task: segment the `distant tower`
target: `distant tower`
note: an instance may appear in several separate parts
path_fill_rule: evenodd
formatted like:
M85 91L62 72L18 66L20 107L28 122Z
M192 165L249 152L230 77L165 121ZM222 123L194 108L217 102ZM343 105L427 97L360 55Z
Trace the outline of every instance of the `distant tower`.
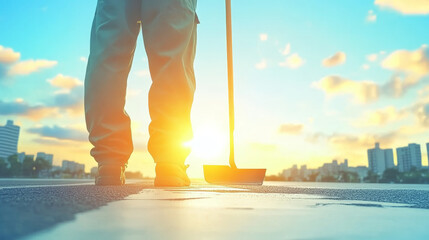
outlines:
M2 158L7 159L10 155L17 154L17 149L18 141L19 137L20 127L14 124L12 120L7 120L7 122L5 126L0 126L0 158Z
M428 167L429 165L429 141L427 144L426 142L426 146L428 161Z
M340 171L348 171L348 159L344 159L344 162L342 163L340 163L339 168Z
M299 173L301 179L306 178L307 176L307 171L308 173L307 169L307 165L301 165Z
M23 162L25 158L25 152L20 152L22 153L18 153L18 162L23 163Z
M393 149L385 149L384 151L385 157L386 170L387 169L396 167L395 166L394 164Z
M369 169L373 172L377 174L381 175L386 169L395 167L394 166L393 157L393 149L380 149L379 144L380 143L375 143L375 148L367 150L368 157L368 161Z
M53 163L53 154L49 154L42 152L38 152L36 158L37 160L37 158L41 158L47 161L50 165L51 167Z
M405 172L410 171L412 167L416 167L414 168L419 169L422 167L421 150L420 145L418 144L412 143L407 146L398 148L396 149L398 162L398 167L400 172Z

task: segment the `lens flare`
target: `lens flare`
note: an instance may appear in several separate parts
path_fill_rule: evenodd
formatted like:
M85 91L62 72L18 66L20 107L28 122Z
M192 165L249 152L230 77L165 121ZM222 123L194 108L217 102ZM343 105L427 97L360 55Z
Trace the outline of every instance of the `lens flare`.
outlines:
M205 126L207 127L198 128L194 130L194 138L190 141L184 143L184 146L192 148L192 154L200 158L207 159L213 159L218 157L222 155L226 150L226 135L220 130L213 127Z

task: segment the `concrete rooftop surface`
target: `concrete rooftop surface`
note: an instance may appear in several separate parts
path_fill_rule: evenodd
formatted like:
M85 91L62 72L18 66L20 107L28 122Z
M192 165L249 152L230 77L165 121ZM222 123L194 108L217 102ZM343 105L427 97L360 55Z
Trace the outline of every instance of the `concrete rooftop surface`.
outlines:
M405 185L302 183L282 183L268 182L261 186L221 186L209 185L201 181L196 181L188 188L154 188L151 181L137 181L122 187L98 187L87 181L69 181L48 182L11 184L0 181L0 221L0 239L202 239L429 239L428 219L429 215L429 186Z

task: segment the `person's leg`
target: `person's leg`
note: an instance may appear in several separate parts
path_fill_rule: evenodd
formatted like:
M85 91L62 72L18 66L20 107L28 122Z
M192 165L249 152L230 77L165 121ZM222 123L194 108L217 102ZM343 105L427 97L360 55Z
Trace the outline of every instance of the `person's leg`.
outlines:
M139 22L141 0L129 0L125 1L111 0L98 1L91 33L90 51L85 80L85 113L87 128L89 132L89 139L93 146L91 154L101 167L102 165L125 166L133 149L129 117L124 110L127 80L133 57L137 38L139 31Z
M143 36L153 83L149 93L149 110L151 118L149 129L150 137L148 145L148 149L158 167L159 163L171 164L175 166L168 170L166 175L173 175L175 170L185 171L184 163L191 150L183 144L192 139L192 132L190 116L195 88L195 80L193 64L195 56L197 19L195 11L196 5L196 0L159 0L155 1L143 0L142 5L142 22ZM183 178L187 179L186 184L190 185L185 172ZM159 172L157 167L157 179Z

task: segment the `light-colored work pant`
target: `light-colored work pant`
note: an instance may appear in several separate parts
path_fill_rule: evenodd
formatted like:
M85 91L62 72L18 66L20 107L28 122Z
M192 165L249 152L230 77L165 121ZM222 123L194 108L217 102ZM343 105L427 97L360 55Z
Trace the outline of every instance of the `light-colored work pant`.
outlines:
M151 120L149 127L150 138L148 144L148 149L156 163L163 162L183 163L191 151L182 144L192 138L190 115L195 88L195 80L193 64L195 55L196 39L196 26L198 19L195 12L196 6L196 0L99 0L97 6L92 28L90 50L85 81L85 112L87 128L89 132L89 139L93 146L91 154L99 164L126 164L133 150L130 123L130 119L124 109L127 83L127 79L131 66L136 45L136 41L141 27L152 79L152 83L149 94L149 109Z

